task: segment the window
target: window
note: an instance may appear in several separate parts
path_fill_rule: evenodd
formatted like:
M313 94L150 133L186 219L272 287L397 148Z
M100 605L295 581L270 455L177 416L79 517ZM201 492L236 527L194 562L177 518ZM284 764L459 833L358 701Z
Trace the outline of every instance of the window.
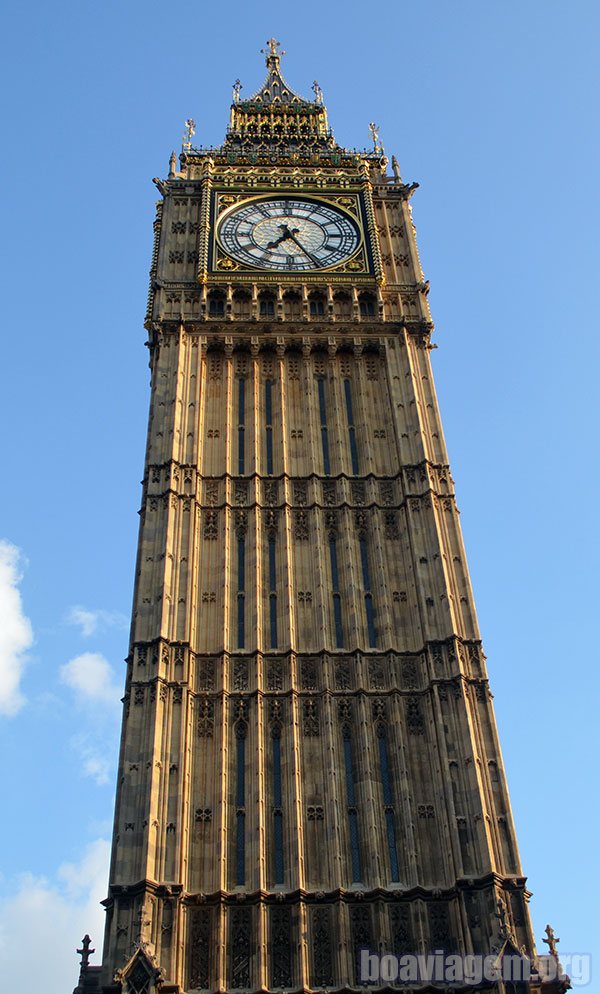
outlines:
M324 468L325 475L329 476L331 471L330 466L329 447L327 421L325 393L325 383L323 378L318 378L318 390L321 432Z
M275 878L275 884L284 884L283 827L282 797L281 778L281 729L279 725L274 725L272 733L273 761L273 814Z
M242 649L245 648L245 548L245 538L242 536L238 538L237 587L237 624L238 648Z
M361 294L359 300L360 313L362 317L374 317L376 314L376 303L374 297L370 294Z
M236 885L243 885L245 881L245 769L245 746L247 729L244 721L238 721L235 727L236 739Z
M375 616L371 588L366 536L362 535L359 540L362 572L363 578L365 607L367 623L369 646L373 648L377 646L377 641L375 625Z
M240 378L238 386L238 473L242 476L245 472L245 380Z
M208 299L208 313L210 318L220 318L224 316L225 306L225 299L223 295L219 293L214 293L210 292Z
M291 320L301 320L302 316L302 301L300 295L295 292L287 292L284 297L284 314L286 319Z
M250 295L244 291L236 291L233 296L233 311L235 318L243 320L250 319L252 310L252 300Z
M277 603L276 580L276 536L274 532L269 533L269 603L270 625L270 648L277 648L278 641L277 634Z
M275 298L270 294L261 294L259 301L259 307L260 317L264 319L274 318L275 314Z
M344 637L342 620L341 601L341 596L339 588L338 562L337 559L337 545L335 536L331 535L329 539L330 560L332 579L332 590L336 639L336 648L342 648L344 643Z
M317 318L325 315L325 297L321 294L312 294L309 300L309 309L311 318Z
M356 803L351 733L349 725L345 725L343 729L343 743L347 799L347 806L349 829L352 870L352 882L361 882L361 870L360 847L357 804Z
M266 425L265 429L266 437L266 451L267 475L273 475L273 445L272 422L272 395L273 381L269 379L265 383L265 409Z
M339 319L351 319L353 310L351 297L345 293L338 293L334 298L334 316Z
M353 474L358 476L359 470L355 427L354 423L351 388L351 383L349 379L344 379L344 385L345 397L349 437L349 441Z
M377 728L379 747L380 766L383 790L384 808L391 872L392 882L399 882L399 870L396 843L393 797L390 774L385 724L381 723Z

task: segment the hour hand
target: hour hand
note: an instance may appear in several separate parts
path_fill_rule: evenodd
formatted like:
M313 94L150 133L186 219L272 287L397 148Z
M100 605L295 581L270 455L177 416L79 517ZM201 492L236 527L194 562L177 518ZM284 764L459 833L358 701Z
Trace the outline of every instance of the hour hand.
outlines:
M300 232L295 228L290 230L289 225L283 224L279 226L283 233L277 240L268 243L266 247L268 249L275 248L282 242L289 239L295 240L294 235Z

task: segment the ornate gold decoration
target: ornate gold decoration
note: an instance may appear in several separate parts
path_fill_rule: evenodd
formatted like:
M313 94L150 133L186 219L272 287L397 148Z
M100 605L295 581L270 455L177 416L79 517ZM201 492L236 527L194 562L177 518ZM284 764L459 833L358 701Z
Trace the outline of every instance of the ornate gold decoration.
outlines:
M281 48L281 43L273 37L268 39L266 43L269 47L268 49L261 49L261 54L265 54L269 58L273 57L278 58L285 55L287 53L283 50L280 52L277 50Z
M217 268L221 270L230 271L234 271L239 268L238 264L233 260L226 256L225 256L218 259L217 264Z

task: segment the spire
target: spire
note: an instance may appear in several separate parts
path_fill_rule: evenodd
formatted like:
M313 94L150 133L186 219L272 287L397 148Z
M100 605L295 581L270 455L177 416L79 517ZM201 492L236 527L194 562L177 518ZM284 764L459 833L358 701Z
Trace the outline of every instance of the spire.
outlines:
M250 98L250 102L261 102L265 105L280 103L287 104L298 102L305 104L309 103L293 91L281 74L281 57L285 55L285 51L279 51L281 44L274 37L267 41L268 48L260 50L265 56L265 62L268 70L268 74L261 88Z
M332 149L336 147L329 129L322 91L317 82L313 84L314 100L307 100L293 90L281 73L281 59L285 52L281 50L281 43L273 37L266 42L267 47L261 50L265 57L267 76L260 88L249 98L242 100L240 95L242 87L239 79L234 83L229 130L226 141L227 146L262 147L267 148L289 146L299 148L320 146Z

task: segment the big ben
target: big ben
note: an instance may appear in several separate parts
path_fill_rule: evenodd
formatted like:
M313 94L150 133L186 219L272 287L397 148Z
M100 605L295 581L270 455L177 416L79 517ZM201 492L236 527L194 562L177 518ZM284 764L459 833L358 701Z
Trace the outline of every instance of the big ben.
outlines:
M403 183L395 158L390 170L374 124L371 151L352 151L336 144L318 83L311 101L295 94L282 75L280 45L272 38L266 47L267 80L248 100L236 82L226 140L217 148L195 148L190 120L179 161L173 153L157 206L147 319L151 397L138 552L102 966L91 968L85 944L78 994L182 994L186 992L346 991L370 983L380 990L403 988L402 982L361 974L365 953L521 956L532 966L526 979L483 981L486 990L559 994L569 982L547 968L557 951L549 929L547 957L536 950L459 520L430 362L432 324L411 212L415 184Z

